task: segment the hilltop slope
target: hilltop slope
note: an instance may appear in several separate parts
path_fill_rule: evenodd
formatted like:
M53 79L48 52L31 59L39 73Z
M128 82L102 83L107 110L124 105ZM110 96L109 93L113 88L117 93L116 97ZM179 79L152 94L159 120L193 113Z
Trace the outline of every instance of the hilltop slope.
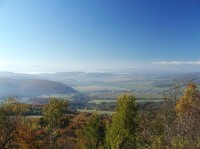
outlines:
M69 94L76 93L78 92L71 87L67 85L57 82L48 80L34 79L20 79L4 78L0 78L0 95L4 95L6 96L10 95L24 97L29 97L42 95L55 94Z

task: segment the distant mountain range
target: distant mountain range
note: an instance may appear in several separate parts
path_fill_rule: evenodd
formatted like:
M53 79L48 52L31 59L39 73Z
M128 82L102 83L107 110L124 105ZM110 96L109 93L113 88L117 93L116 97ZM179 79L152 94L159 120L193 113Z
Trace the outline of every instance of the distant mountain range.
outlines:
M32 74L22 73L4 72L0 72L0 78L4 78L21 79L34 79L49 80L61 82L69 81L67 82L73 81L78 83L82 83L101 82L105 82L123 80L139 80L157 78L169 81L187 81L185 82L193 81L199 83L200 83L200 72L189 73L165 74L145 74L125 73L110 73L104 72L106 73L96 72L92 72L88 73L84 72L80 72L76 71L78 72L67 72L47 73Z
M0 72L0 78L4 78L21 79L37 79L48 80L65 83L66 84L70 86L83 85L87 85L92 84L90 85L99 84L103 84L103 85L107 84L112 85L116 83L133 82L148 80L157 77L162 76L164 75L150 74L144 74L124 73L108 73L92 72L88 73L84 72L66 72L50 73L30 74L20 73L4 72Z
M145 84L147 82L156 87L170 87L176 83L187 84L188 82L192 82L200 84L200 72L192 73L166 74L145 74L123 73L103 73L93 72L89 73L81 72L66 72L50 73L32 74L20 73L4 72L0 72L0 95L16 95L24 97L37 96L47 94L65 94L76 93L77 91L71 87L81 86L85 87L85 85L93 87L93 86L97 85L113 87L118 87L129 86L131 82L137 83L141 83Z

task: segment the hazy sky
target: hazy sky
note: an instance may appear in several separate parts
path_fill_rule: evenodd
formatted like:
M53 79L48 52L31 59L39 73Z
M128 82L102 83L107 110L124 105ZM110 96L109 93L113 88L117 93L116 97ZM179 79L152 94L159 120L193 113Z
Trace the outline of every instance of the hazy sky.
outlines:
M163 70L200 71L200 0L0 0L0 71L29 72L35 73L40 72L72 71L76 70L87 71L97 71L123 69L150 69Z

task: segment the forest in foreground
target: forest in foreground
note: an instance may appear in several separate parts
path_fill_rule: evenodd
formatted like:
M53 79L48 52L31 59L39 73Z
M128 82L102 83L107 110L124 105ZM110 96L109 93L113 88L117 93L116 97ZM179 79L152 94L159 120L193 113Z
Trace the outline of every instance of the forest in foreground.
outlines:
M35 105L20 103L17 99L9 98L0 105L0 148L3 149L178 149L196 149L200 148L200 95L197 85L190 83L185 89L183 94L179 95L177 94L176 89L167 96L160 106L148 105L142 107L136 103L136 97L132 94L124 94L118 97L117 107L113 115L89 113L70 111L69 106L69 102L66 100L60 100L52 97L47 105ZM42 116L29 116L33 113L37 113L37 111L42 111Z

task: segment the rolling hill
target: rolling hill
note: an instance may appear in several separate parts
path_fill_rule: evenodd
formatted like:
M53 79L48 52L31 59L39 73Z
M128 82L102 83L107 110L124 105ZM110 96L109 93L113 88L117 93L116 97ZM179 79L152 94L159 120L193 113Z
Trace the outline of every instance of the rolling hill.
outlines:
M102 90L126 89L143 90L153 89L157 90L169 88L177 83L181 85L185 85L189 82L193 82L199 84L200 84L200 73L196 72L192 73L187 73L165 74L148 74L126 73L119 73L111 72L107 73L93 72L80 72L64 72L50 73L30 74L20 73L4 72L0 72L0 94L10 92L8 93L13 93L24 94L24 92L31 92L28 94L35 94L35 93L39 94L44 93L42 94L51 93L61 93L69 91L64 89L62 89L71 86L76 89L82 92L87 92L91 90L97 91ZM8 77L10 79L4 79ZM50 81L43 81L48 80Z
M34 79L22 79L4 78L0 78L0 95L3 96L10 96L27 97L31 97L43 95L54 94L71 94L76 93L78 92L71 87L69 86L68 85L53 81L48 80Z

